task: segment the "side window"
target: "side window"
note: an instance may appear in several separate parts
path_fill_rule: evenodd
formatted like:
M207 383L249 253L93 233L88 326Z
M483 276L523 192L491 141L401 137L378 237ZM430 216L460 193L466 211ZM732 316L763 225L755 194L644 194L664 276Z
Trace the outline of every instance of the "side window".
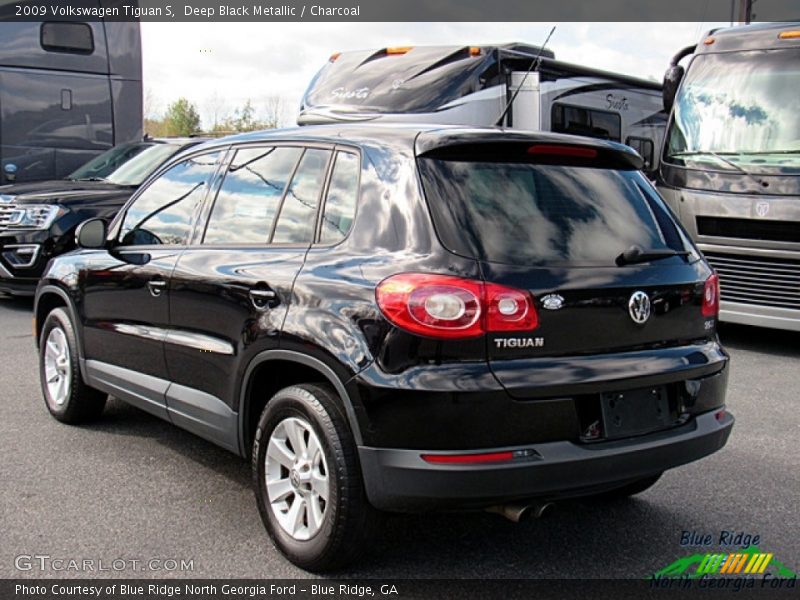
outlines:
M123 245L177 245L184 244L192 226L194 215L205 194L209 182L213 175L220 153L216 152L189 158L171 168L162 174L130 205L123 220L120 232L120 240Z
M343 239L348 233L354 218L358 193L359 173L359 159L357 155L346 152L337 152L325 202L321 225L320 238L320 243L335 243Z
M552 108L551 131L579 135L615 141L621 141L621 120L618 114L611 112L572 106L554 103Z
M295 147L263 147L238 150L227 172L214 204L206 229L203 244L267 244L273 223L289 179L303 150Z
M328 165L332 152L328 150L316 149L306 149L290 185L285 195L271 243L302 243L311 242L315 231L317 209Z
M642 157L645 163L644 170L648 171L652 169L654 152L654 144L652 140L640 137L631 136L626 139L625 143L637 151Z
M46 22L41 25L40 36L40 44L44 50L52 52L62 52L67 53L90 54L94 52L94 45L92 29L87 23L52 22Z

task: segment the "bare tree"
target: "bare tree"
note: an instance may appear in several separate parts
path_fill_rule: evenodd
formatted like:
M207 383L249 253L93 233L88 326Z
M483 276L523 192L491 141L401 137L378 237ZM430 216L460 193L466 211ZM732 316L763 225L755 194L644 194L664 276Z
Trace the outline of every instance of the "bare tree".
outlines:
M263 105L264 114L263 123L265 128L277 128L282 126L284 122L285 112L285 100L280 96L274 95L266 98Z
M210 120L210 123L206 124L205 128L212 131L218 130L222 124L226 121L230 113L230 109L226 100L215 90L204 102L204 109Z
M157 96L152 88L148 87L144 89L143 102L143 114L145 119L152 120L158 119L160 115L160 103Z

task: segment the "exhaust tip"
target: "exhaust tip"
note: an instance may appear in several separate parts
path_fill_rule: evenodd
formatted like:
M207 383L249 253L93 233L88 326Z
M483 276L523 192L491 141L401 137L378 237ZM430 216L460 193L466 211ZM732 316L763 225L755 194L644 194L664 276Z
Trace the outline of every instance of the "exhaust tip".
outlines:
M512 503L501 505L492 506L486 509L487 512L498 514L515 523L518 523L530 517L537 519L541 518L555 506L552 502L543 502L539 503Z

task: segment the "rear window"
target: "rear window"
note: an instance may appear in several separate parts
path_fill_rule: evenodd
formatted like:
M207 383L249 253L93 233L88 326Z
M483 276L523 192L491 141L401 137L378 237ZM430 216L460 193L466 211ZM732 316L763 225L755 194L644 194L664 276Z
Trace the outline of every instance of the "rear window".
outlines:
M445 247L458 254L493 262L541 265L602 266L614 265L616 257L634 244L644 249L661 249L686 250L684 239L658 197L637 171L603 169L594 167L445 160L420 158L419 168L437 232Z

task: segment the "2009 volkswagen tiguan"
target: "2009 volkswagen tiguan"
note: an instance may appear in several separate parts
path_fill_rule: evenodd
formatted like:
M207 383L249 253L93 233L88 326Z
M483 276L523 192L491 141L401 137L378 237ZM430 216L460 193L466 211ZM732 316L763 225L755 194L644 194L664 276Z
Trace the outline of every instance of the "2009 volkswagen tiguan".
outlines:
M263 522L278 548L296 565L319 571L341 567L364 550L384 511L499 507L589 495L625 497L650 487L664 470L710 455L726 443L734 421L724 405L729 359L717 339L718 279L641 172L642 158L624 145L575 137L499 130L396 126L335 125L241 135L203 144L174 158L146 182L111 223L87 220L76 234L80 249L53 260L38 288L35 309L43 394L51 414L70 424L100 416L109 393L251 460L257 502Z

